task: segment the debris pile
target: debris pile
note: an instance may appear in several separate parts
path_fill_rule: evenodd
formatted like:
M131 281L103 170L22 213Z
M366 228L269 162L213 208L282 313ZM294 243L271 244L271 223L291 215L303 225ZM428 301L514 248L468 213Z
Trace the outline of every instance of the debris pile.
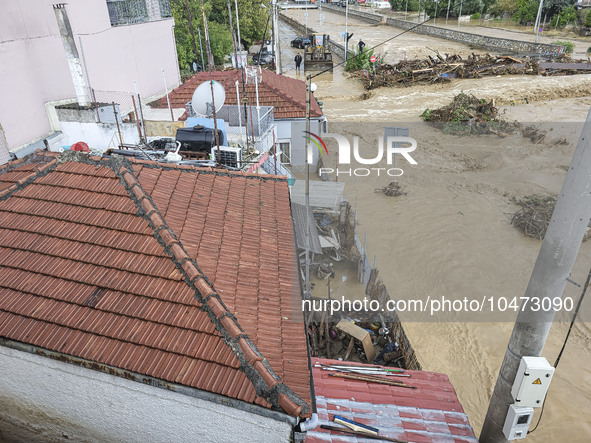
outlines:
M427 108L421 116L425 121L429 122L447 134L460 135L477 135L492 134L505 137L520 131L524 137L528 138L534 143L539 143L545 138L546 132L532 126L525 127L516 121L512 122L506 120L501 117L493 100L479 99L473 95L469 95L462 92L454 97L451 103L441 108L432 110Z
M552 196L547 196L531 195L518 199L512 198L512 202L520 207L512 216L511 224L528 237L540 240L545 236L554 208L556 202L556 198Z
M448 82L455 78L480 78L486 76L511 75L542 75L546 76L569 75L584 73L591 73L591 65L585 60L572 60L564 56L557 61L540 61L527 58L521 59L508 56L479 55L473 53L466 58L456 54L442 56L437 52L435 57L428 56L424 59L403 60L394 65L384 64L375 67L375 72L364 70L357 71L354 75L361 79L365 89L369 90L381 87L397 87Z
M397 180L392 180L387 186L380 188L376 189L376 192L381 192L390 197L395 197L403 195L407 195L407 192L405 192L405 187L400 184Z

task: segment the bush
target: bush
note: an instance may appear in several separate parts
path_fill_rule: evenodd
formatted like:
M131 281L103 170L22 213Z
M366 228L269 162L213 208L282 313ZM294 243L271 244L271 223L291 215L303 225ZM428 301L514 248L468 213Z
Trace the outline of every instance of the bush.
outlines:
M575 24L578 22L578 17L577 12L573 4L563 9L556 15L550 20L549 26L552 28L561 28L565 27L568 23Z
M586 52L587 54L591 54L591 47L589 47Z
M471 19L476 20L480 19L480 13L474 13L473 15L472 13Z
M372 66L370 59L374 53L373 49L371 50L366 50L362 53L357 53L349 58L348 59L346 64L345 71L357 71L363 69L369 70Z
M569 54L573 52L574 50L574 43L569 41L555 41L551 44L562 46L565 48L565 53Z
M591 28L591 11L589 11L585 16L584 23L583 23L585 27Z

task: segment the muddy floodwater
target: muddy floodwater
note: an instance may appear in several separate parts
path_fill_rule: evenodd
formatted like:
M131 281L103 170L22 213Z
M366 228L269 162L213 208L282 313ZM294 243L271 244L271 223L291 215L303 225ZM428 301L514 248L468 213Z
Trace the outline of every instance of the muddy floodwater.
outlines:
M361 144L374 145L386 126L408 127L419 144L413 155L419 164L411 167L402 160L397 164L405 171L399 180L406 187L407 195L390 198L377 191L392 179L384 175L363 177L339 176L337 180L346 182L345 191L358 213L358 233L367 233L367 256L377 258L377 266L391 296L412 298L444 295L456 298L483 296L523 296L542 242L525 237L510 225L511 215L516 209L509 198L560 192L582 125L591 106L591 76L551 77L490 77L482 79L457 80L447 84L375 90L365 101L360 97L364 91L359 83L339 68L331 75L314 78L318 88L316 94L329 120L329 131L361 136ZM430 321L409 321L400 313L403 325L424 369L448 374L478 436L513 325L512 321L446 321L445 316L436 316ZM585 319L576 323L549 391L541 425L527 440L533 442L588 442L591 429L591 300L584 302ZM465 137L446 135L421 121L420 115L427 108L436 108L446 104L462 90L488 100L495 99L506 119L537 125L547 132L544 143L535 144L518 134L503 138L495 136ZM404 47L412 55L423 56L433 49L470 54L472 50L455 43L407 34L384 50L394 62ZM542 354L553 365L568 329L567 315L558 315ZM370 44L398 31L388 28L353 22L350 30ZM591 265L591 244L591 240L581 246L571 277L573 281L583 284ZM324 25L334 36L342 26L335 14L325 14ZM289 62L295 50L287 47L290 38L284 37L285 68L289 70ZM324 165L336 167L336 148L330 146ZM568 283L564 296L578 300L580 289ZM318 22L313 23L315 11L310 11L309 24L319 30Z

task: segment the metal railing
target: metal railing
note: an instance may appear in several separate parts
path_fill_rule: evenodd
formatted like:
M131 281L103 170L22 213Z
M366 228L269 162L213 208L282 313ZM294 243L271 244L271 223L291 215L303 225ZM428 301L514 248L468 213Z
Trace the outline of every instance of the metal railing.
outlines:
M244 106L232 105L224 105L220 110L216 112L216 118L224 120L227 124L227 134L247 134L251 137L258 138L262 137L271 129L274 124L274 120L273 107L265 106L260 106L257 110L257 106L246 106L246 116ZM185 105L189 117L197 117L198 115L194 112L190 102Z

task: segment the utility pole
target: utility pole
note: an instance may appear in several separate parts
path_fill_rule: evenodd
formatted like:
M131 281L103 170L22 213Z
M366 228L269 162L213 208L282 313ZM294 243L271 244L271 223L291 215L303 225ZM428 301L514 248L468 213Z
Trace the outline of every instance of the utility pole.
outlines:
M274 51L275 53L275 62L276 74L282 74L281 60L280 43L279 33L278 16L278 10L277 1L273 0L272 4L273 24Z
M460 28L460 20L462 11L463 1L464 0L461 0L460 4L460 8L458 18L458 31Z
M437 10L438 2L440 0L434 0L435 2L435 8L434 19L433 24L436 25Z
M554 210L524 297L537 297L541 304L544 299L561 298L591 217L591 130L591 110L583 127L581 135ZM521 307L504 358L487 413L480 437L480 443L507 443L502 430L509 407L513 402L511 390L522 356L540 356L556 312L552 309L547 311L540 309L534 312L534 305L530 303Z
M349 39L348 28L348 1L346 4L346 9L345 32L345 40L346 38L345 47L345 62L347 61L348 57L348 43Z
M206 48L208 59L208 67L210 74L214 66L214 60L213 55L211 49L209 34L207 25L207 21L204 8L204 2L205 1L201 0L202 11L202 15L204 26ZM213 97L213 86L212 88L212 99ZM216 138L217 136L217 127L216 129Z
M189 0L185 0L186 7L189 26L189 28L192 40L191 39L192 45L192 47L194 55L194 59L198 61L198 55L197 51L195 35L193 25L191 13L190 11Z
M234 32L232 13L230 0L227 0L227 5L229 17L229 23L231 32L233 47L234 56L236 68L237 70L239 66L239 63L237 51L237 47L236 36Z
M199 41L200 47L201 58L202 64L202 71L206 70L205 69L205 66L203 52L202 42L200 28L198 28Z
M535 30L534 28L535 34L535 42L538 42L539 35L539 31L541 16L542 11L543 7L543 0L540 0L539 6L535 22Z
M306 291L305 298L309 298L311 294L310 293L310 246L309 213L310 209L309 198L310 170L310 159L308 157L308 142L306 139L305 145L306 167L306 184L305 193L306 229L305 277L305 289ZM312 89L311 76L309 73L306 79L306 135L310 134L310 105Z
M447 26L449 15L449 13L451 0L448 0L448 3L446 17L446 24Z

